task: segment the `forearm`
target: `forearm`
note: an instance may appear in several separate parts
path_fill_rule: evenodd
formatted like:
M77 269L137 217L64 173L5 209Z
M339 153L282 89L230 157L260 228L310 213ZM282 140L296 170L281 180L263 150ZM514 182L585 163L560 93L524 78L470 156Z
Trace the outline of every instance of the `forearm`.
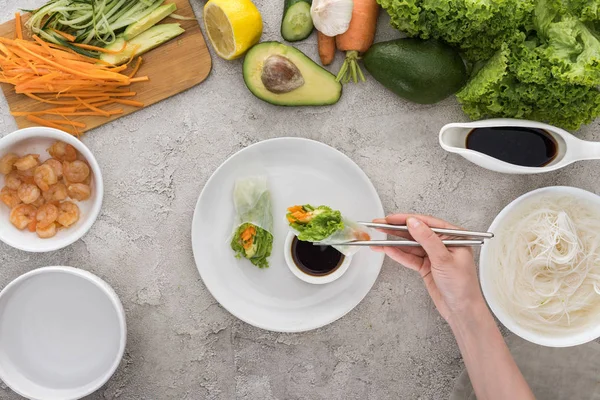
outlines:
M469 376L476 395L479 400L494 400L517 399L522 400L535 399L510 353L491 314L482 299L469 307L469 309L452 316L449 321L463 357Z

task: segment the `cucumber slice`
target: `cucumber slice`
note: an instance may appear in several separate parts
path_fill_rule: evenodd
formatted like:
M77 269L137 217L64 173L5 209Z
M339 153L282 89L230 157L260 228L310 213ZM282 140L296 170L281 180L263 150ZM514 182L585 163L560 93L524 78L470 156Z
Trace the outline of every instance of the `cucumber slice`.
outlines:
M114 43L105 48L109 50L118 50L122 48L125 42L126 44L125 48L117 54L102 53L100 59L114 65L120 65L126 63L130 59L151 50L172 39L182 34L184 31L180 24L174 23L172 24L164 24L156 25L148 29L131 40L126 42L122 37L117 39Z
M285 0L284 6L284 10L281 27L281 34L284 39L291 42L302 40L308 37L312 31L314 27L310 13L311 4L311 0Z
M176 11L177 8L175 3L170 3L159 7L145 17L127 27L123 34L123 38L128 41L132 39L142 33L162 20L171 14Z

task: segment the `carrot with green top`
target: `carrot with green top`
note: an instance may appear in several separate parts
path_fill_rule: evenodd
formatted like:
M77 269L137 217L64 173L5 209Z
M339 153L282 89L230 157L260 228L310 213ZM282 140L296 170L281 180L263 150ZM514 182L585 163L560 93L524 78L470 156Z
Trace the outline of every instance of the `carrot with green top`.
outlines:
M354 5L352 13L352 18L348 30L343 34L336 36L336 43L337 49L346 52L346 59L336 78L337 82L347 83L351 81L358 84L358 80L365 81L365 78L358 64L359 55L367 51L374 41L379 10L379 6L376 0L354 0Z

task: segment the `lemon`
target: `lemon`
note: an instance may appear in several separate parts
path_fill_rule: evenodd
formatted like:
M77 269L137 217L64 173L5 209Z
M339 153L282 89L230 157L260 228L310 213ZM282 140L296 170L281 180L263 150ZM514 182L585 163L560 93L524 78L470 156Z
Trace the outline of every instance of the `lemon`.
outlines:
M249 0L209 0L204 7L204 21L209 39L218 55L224 59L231 60L239 57L245 53L248 49L258 42L261 36L263 28L263 24L261 14L253 3Z

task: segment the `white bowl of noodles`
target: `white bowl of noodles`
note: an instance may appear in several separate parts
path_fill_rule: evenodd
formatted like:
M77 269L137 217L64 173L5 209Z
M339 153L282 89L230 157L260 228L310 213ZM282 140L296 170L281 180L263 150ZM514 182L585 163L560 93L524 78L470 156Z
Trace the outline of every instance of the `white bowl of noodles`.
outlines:
M566 347L582 344L600 337L600 197L590 192L577 188L556 186L535 190L518 198L505 207L495 219L488 230L495 233L495 238L484 245L480 258L480 280L483 293L493 313L513 333L531 342L548 347Z

